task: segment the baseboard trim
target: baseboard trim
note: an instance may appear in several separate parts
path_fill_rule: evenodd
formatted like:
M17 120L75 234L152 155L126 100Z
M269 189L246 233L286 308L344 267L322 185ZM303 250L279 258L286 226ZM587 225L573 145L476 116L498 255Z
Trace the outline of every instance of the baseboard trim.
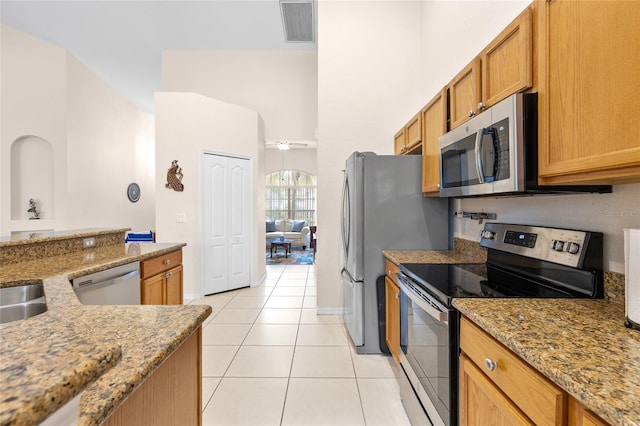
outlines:
M344 308L328 307L317 307L317 314L320 315L343 315L344 313Z
M256 281L251 284L251 287L256 287L261 285L265 282L267 275L266 270Z
M186 294L186 292L183 296L183 304L188 304L193 301L201 298L203 297L198 294Z

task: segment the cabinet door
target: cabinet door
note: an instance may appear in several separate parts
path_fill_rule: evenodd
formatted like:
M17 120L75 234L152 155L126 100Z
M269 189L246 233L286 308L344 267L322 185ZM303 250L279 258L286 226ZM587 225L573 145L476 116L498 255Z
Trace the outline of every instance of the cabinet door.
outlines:
M537 41L541 47L539 71L542 75L539 90L539 180L545 184L568 184L581 182L616 183L640 181L640 88L637 71L640 67L640 10L636 1L588 1L550 0L537 11L537 26L544 29Z
M165 304L165 293L164 274L159 274L143 280L141 281L141 303L143 304L160 305Z
M532 27L532 14L531 9L527 8L494 39L481 53L482 79L482 102L485 108L491 106L511 95L531 87L533 82L532 63L533 48Z
M609 424L590 411L576 399L570 396L568 403L568 426L605 426Z
M165 281L166 295L165 300L166 304L171 305L180 305L184 302L182 301L183 295L183 269L182 265L172 269L165 273Z
M406 151L411 151L417 148L421 144L422 140L422 115L418 113L406 124L405 129L405 141Z
M447 104L446 87L421 110L422 119L423 132L422 143L422 190L423 194L431 196L439 196L440 172L440 156L439 139L446 131Z
M404 153L405 149L405 135L404 128L403 128L397 132L394 136L394 154L396 155L400 155Z
M460 426L501 425L534 425L486 376L465 356L461 354L460 359Z
M385 322L386 342L395 361L399 364L400 342L400 319L399 288L392 280L385 276L385 290L386 309Z
M476 58L468 65L453 79L449 85L450 107L450 130L463 123L478 113L477 106L480 101L481 95L481 78L480 59Z

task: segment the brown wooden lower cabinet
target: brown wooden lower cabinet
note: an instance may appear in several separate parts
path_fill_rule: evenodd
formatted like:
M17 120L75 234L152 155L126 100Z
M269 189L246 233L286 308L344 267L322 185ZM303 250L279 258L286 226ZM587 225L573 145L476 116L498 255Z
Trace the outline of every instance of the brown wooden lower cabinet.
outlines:
M386 310L385 327L386 343L395 361L399 364L400 360L400 303L399 296L400 290L396 283L388 277L385 277L385 294Z
M183 298L183 267L181 263L182 259L182 250L173 251L141 262L141 304L182 304Z
M189 338L166 359L116 410L103 424L107 426L130 426L198 425L202 424L201 385L201 326Z
M592 412L574 398L570 397L569 400L569 409L568 426L605 426L609 424Z
M460 357L460 425L534 425L518 407L490 380L486 377L478 367L463 354Z
M603 426L608 424L504 346L467 318L463 316L460 327L460 342L461 354L459 359L460 375L459 397L460 405L460 425L557 425L580 426Z

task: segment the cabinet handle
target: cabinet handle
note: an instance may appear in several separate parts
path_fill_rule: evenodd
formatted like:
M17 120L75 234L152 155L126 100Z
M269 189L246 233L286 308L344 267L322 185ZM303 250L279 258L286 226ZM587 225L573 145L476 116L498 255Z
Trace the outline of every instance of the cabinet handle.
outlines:
M398 299L399 299L399 293L397 293L399 292L395 293L395 298Z
M472 110L471 109L468 113L469 118L470 117L473 117L476 113Z
M170 259L166 259L165 261L164 259L164 264L167 265L171 264L170 263Z
M477 106L477 109L481 111L485 109L486 107L486 106L483 102L479 102Z
M441 189L441 185L439 184L436 185L436 186L438 190Z
M494 361L489 358L486 358L484 361L486 368L490 371L494 371L497 366L497 362Z
M172 272L168 272L165 274L165 278L167 278L167 279L171 277L172 276Z

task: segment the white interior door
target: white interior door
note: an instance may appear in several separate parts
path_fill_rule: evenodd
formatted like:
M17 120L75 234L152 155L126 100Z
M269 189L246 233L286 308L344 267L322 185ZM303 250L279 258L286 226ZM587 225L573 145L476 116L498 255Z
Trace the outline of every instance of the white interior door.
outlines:
M253 209L251 191L251 169L250 160L228 156L205 153L203 159L203 233L203 279L205 295L226 291L250 285L251 245L251 216Z

